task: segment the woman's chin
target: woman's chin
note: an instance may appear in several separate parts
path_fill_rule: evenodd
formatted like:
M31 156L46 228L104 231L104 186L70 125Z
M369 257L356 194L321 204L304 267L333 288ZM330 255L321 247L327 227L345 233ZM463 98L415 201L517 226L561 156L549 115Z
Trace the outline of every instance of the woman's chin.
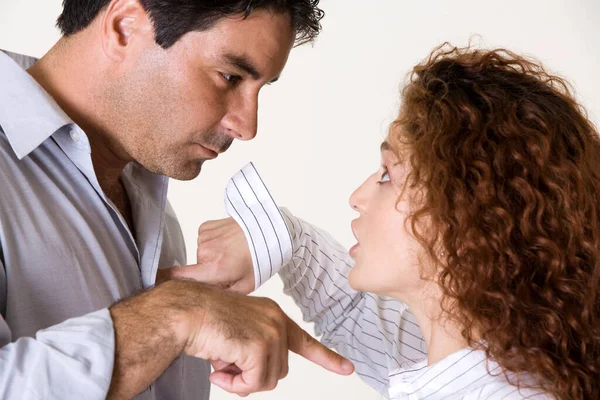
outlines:
M358 287L357 289L356 266L355 266L349 271L348 278L348 282L350 287L355 290L359 291Z
M366 278L362 273L360 268L355 265L350 271L348 275L348 282L351 288L357 291L367 292L371 291L369 287L368 282Z

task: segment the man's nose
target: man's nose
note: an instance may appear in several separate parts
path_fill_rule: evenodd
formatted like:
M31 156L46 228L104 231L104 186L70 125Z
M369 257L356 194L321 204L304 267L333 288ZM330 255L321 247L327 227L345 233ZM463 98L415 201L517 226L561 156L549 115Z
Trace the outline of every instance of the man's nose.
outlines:
M257 132L258 106L258 100L257 96L253 96L253 97L240 102L233 106L229 114L228 120L225 125L231 137L235 139L244 140L251 140L256 136Z

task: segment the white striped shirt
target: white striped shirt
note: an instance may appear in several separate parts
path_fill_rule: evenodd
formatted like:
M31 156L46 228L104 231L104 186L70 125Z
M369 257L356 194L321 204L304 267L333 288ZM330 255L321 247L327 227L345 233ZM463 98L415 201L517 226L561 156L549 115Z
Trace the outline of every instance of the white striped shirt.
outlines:
M427 348L415 318L406 305L397 300L353 290L348 284L348 273L354 262L346 250L327 233L294 216L286 208L279 209L252 163L232 177L226 189L225 201L227 211L243 229L250 247L255 271L255 283L257 288L278 272L283 281L285 292L290 295L301 309L305 320L315 324L316 333L324 344L353 361L358 375L376 390L392 399L487 399L491 400L532 398L536 399L551 398L539 391L520 389L507 382L503 374L493 376L500 370L494 362L488 361L492 375L486 370L485 352L466 349L451 355L432 366L427 366Z
M426 359L408 368L395 370L390 373L390 386L389 393L391 398L400 400L429 399L501 400L516 399L528 399L537 400L554 398L540 390L525 388L520 389L507 381L507 377L511 382L516 383L517 377L521 379L522 384L533 385L534 381L525 374L519 374L509 373L505 376L498 364L486 358L485 352L481 350L469 349L463 349L448 356L435 364L428 366Z

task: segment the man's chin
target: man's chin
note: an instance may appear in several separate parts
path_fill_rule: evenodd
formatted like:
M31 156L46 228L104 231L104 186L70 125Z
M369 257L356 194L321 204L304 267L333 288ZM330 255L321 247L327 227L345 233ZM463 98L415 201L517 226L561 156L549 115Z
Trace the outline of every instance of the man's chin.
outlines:
M201 171L204 160L196 163L186 165L176 170L171 174L167 175L170 177L182 181L187 181L195 179L199 175Z
M158 168L154 171L150 171L158 174L167 176L170 178L182 181L187 181L195 179L201 172L202 166L205 160L197 161L179 165L172 165L162 168Z

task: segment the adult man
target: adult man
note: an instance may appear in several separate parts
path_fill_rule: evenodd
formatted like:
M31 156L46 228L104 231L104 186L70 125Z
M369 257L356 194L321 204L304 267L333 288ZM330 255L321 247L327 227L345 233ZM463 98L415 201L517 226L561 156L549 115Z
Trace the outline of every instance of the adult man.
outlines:
M107 309L113 302L152 287L158 269L185 264L183 242L177 221L166 199L167 177L190 180L199 174L203 162L226 150L234 139L249 140L256 135L257 94L262 86L277 79L295 42L312 39L318 32L321 13L315 1L240 1L66 0L58 24L65 36L39 61L0 52L0 226L0 391L1 398L132 398L208 398L208 363L189 357L179 358L182 353L213 361L216 370L210 381L239 395L272 388L287 372L287 348L337 372L350 373L353 367L309 337L268 300L242 297L191 281L169 281Z

